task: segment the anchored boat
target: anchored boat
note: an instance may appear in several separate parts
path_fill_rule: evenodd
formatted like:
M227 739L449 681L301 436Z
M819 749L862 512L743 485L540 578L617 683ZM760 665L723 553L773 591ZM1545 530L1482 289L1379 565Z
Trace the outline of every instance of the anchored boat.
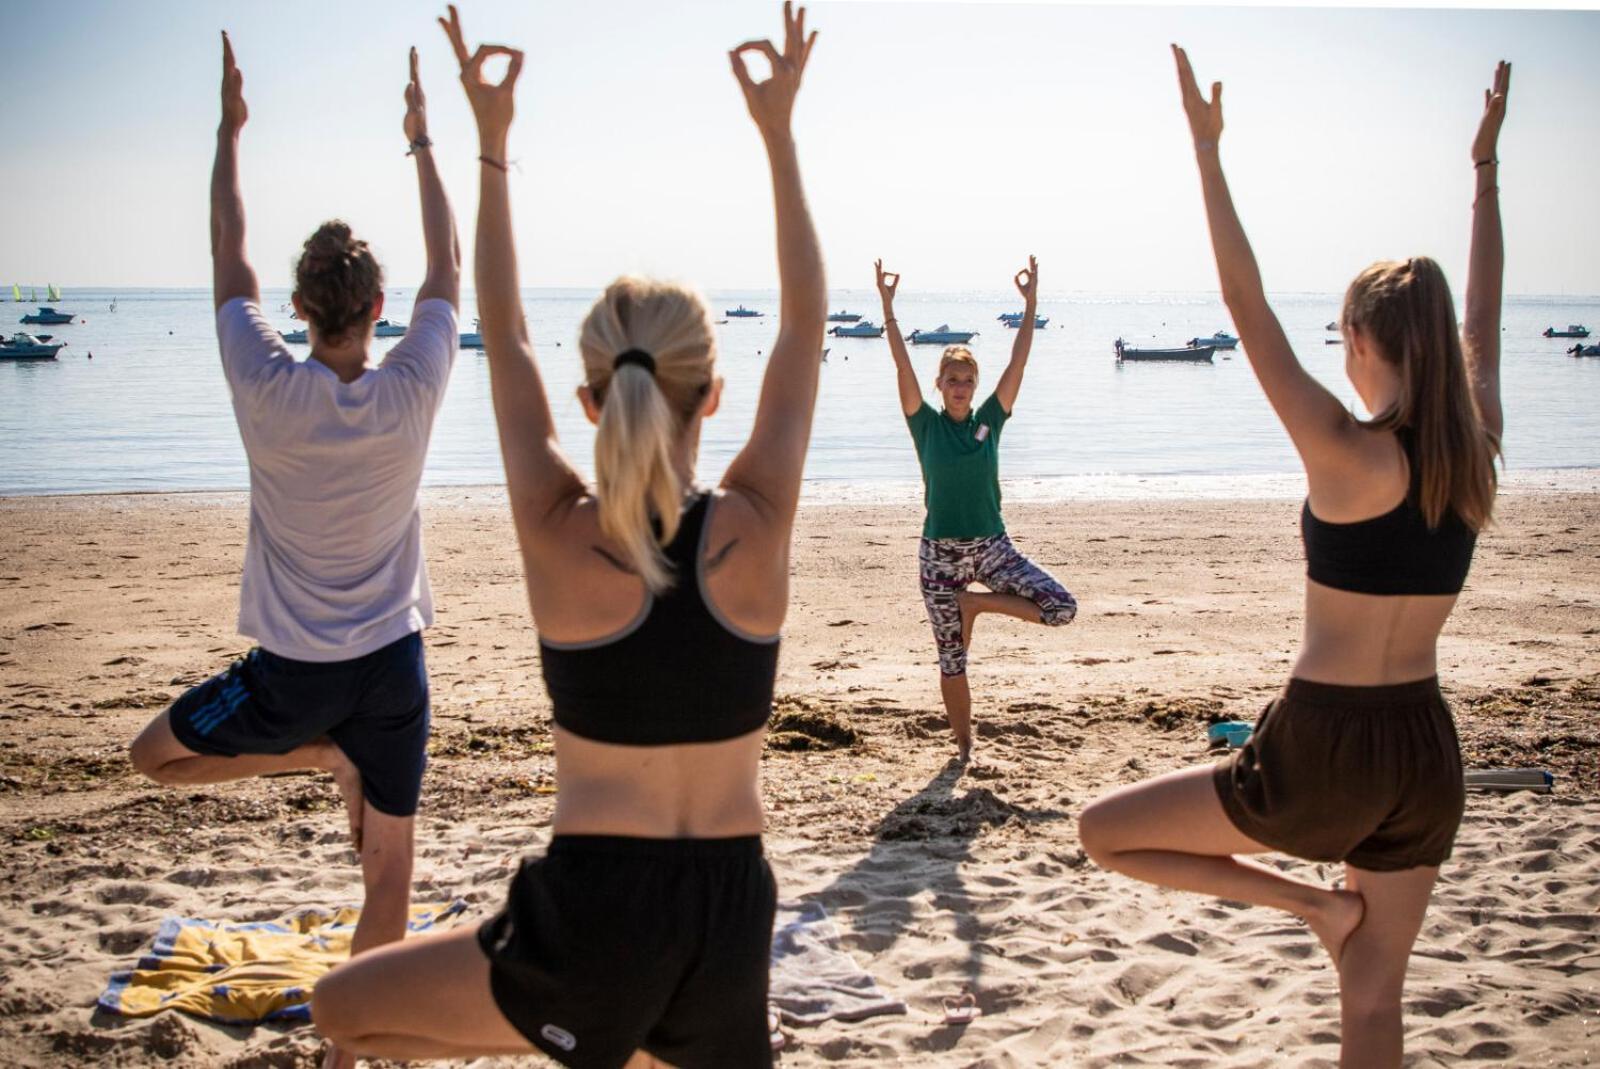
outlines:
M996 318L1006 326L1012 328L1019 328L1024 318L1024 313L1002 313ZM1050 318L1036 315L1034 321L1035 328L1044 328L1047 324Z
M742 304L733 310L725 310L724 316L731 318L742 318L763 317L764 313L760 311L747 309Z
M41 325L52 324L68 324L72 322L75 314L57 311L54 307L41 305L36 313L26 314L19 321L24 324L37 324Z
M53 343L50 335L36 337L25 332L17 332L9 339L0 338L0 359L11 360L55 360L59 351L66 343Z
M837 326L829 330L828 334L839 337L860 338L877 338L883 335L885 328L881 326L876 326L870 321L864 321L848 326Z
M1574 356L1593 356L1600 357L1600 344L1584 346L1585 345L1574 345L1571 349L1567 350L1568 354Z
M977 332L951 331L948 324L941 324L935 331L915 330L905 339L913 344L964 344L976 336Z
M1145 349L1128 347L1120 337L1114 344L1117 362L1132 361L1151 361L1212 362L1216 346L1208 345L1195 347L1191 346L1180 348L1157 348Z
M1191 339L1188 344L1192 347L1201 347L1210 346L1216 349L1225 350L1233 350L1238 346L1239 338L1220 330L1209 337L1199 337Z
M843 310L827 315L827 322L837 322L854 323L862 319L862 314L858 313L851 313Z
M1588 338L1591 332L1585 325L1571 324L1564 330L1558 330L1553 326L1547 327L1542 335L1547 338Z

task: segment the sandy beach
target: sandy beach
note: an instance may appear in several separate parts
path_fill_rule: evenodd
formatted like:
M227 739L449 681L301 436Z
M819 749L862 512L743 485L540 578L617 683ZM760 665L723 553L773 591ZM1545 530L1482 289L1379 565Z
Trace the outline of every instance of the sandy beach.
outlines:
M848 948L909 1013L791 1030L782 1066L1328 1066L1336 1061L1338 1012L1334 974L1303 925L1270 911L1158 890L1102 873L1081 854L1074 824L1083 804L1110 787L1209 759L1203 727L1221 716L1252 719L1283 682L1300 634L1302 573L1295 501L1020 504L1006 509L1013 539L1074 591L1082 608L1074 625L1054 630L984 617L971 653L981 763L954 767L914 565L920 512L908 506L805 506L795 532L794 583L764 781L770 856L784 896L820 899L844 931ZM233 629L246 514L243 494L0 499L0 828L6 859L0 895L0 1048L8 1065L312 1067L319 1043L310 1028L229 1029L172 1014L133 1023L95 1012L95 997L173 914L239 921L272 919L294 908L359 901L359 879L332 781L305 774L198 789L159 789L132 774L124 747L151 714L249 648ZM1542 766L1558 776L1553 795L1474 793L1414 956L1405 1001L1408 1066L1591 1064L1600 1049L1600 495L1507 495L1441 645L1440 672L1457 716L1469 767ZM426 491L427 549L439 619L426 638L434 696L433 745L418 828L417 901L466 899L470 924L497 909L515 860L547 842L555 784L535 637L501 490ZM969 985L984 1015L965 1029L942 1024L941 999Z

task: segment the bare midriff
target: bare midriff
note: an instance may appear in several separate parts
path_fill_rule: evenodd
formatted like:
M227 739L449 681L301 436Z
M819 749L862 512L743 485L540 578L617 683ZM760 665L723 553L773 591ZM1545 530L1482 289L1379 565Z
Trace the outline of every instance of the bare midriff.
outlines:
M1408 682L1433 676L1437 673L1436 641L1457 600L1456 595L1371 595L1340 590L1307 580L1303 645L1292 672L1295 677L1317 682L1354 686L1377 686Z
M552 831L558 835L605 835L647 838L721 838L761 834L763 819L758 776L766 729L718 742L649 746L625 745L593 741L552 725L557 763L557 802Z

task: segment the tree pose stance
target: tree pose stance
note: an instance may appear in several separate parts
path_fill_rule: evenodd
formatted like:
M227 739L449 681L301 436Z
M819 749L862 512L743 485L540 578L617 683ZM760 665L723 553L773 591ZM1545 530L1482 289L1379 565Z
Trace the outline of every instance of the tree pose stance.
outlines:
M978 364L969 348L954 345L943 351L934 385L944 403L940 413L924 401L894 315L893 302L901 276L875 264L890 349L896 367L899 398L919 458L925 487L926 516L919 549L919 576L924 603L936 640L942 698L962 763L970 760L972 748L971 695L966 673L968 649L975 619L986 612L1056 627L1073 621L1078 610L1073 594L1012 544L1001 515L998 454L1001 431L1012 414L1032 344L1037 303L1037 262L1030 255L1028 266L1013 279L1025 302L1009 362L991 395L974 411L973 402L978 380ZM973 581L985 585L987 593L967 590Z
M429 731L429 693L421 633L433 616L422 546L418 490L431 430L456 352L459 255L453 216L429 149L425 102L412 49L403 128L417 166L427 267L407 333L375 367L369 362L373 325L383 309L383 274L371 251L341 221L326 222L306 241L296 271L293 305L309 326L310 358L297 363L261 310L257 277L246 256L244 208L237 175L237 145L248 114L231 43L223 33L222 115L210 194L214 292L222 363L251 472L250 522L240 597L239 630L260 645L222 674L193 688L147 725L130 747L136 769L163 784L213 783L296 769L319 769L333 774L345 798L367 893L352 952L401 939L406 928L413 857L413 831ZM352 1064L350 1055L332 1050L329 1066Z
M1217 153L1222 126L1220 82L1203 98L1185 53L1174 45L1183 102L1191 126L1223 294L1255 373L1305 464L1309 493L1301 514L1308 576L1303 646L1285 690L1265 709L1248 744L1218 765L1175 772L1107 795L1086 808L1079 825L1084 848L1100 865L1152 883L1284 909L1304 919L1332 957L1340 979L1343 1067L1398 1067L1402 1053L1401 997L1406 968L1440 865L1449 856L1464 807L1462 764L1452 716L1439 693L1435 644L1467 576L1477 533L1491 517L1503 420L1499 389L1499 338L1503 249L1496 180L1498 136L1505 112L1511 67L1499 64L1471 152L1476 182L1464 328L1458 336L1450 291L1438 265L1427 257L1373 264L1350 283L1341 317L1349 378L1373 419L1357 420L1298 363L1265 297L1257 266L1231 201ZM1330 890L1290 878L1241 857L1271 851L1345 865L1345 890Z
M787 601L791 534L818 383L826 297L821 254L804 199L790 117L814 38L786 4L784 45L750 40L729 54L734 72L766 147L775 199L782 313L750 439L715 491L692 484L701 426L719 405L714 332L704 301L678 284L621 278L594 304L581 330L582 406L597 426L593 490L562 454L520 307L505 161L522 53L496 44L468 51L454 7L445 23L479 127L482 163L475 274L508 489L553 710L559 794L548 853L523 863L501 912L480 927L413 940L354 959L325 977L314 993L314 1019L342 1047L389 1058L460 1057L538 1051L574 1067L667 1063L692 1066L751 1066L771 1063L765 998L776 887L762 852L758 773ZM757 83L744 63L751 51L767 57L772 77ZM499 85L484 80L485 61L507 55L509 70Z

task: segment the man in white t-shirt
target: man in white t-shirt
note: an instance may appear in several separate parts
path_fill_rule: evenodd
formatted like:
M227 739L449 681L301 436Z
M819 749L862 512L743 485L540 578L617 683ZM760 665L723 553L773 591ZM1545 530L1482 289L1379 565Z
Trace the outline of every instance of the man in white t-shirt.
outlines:
M316 769L333 774L345 798L368 892L351 953L403 937L408 914L415 815L426 757L430 698L420 633L433 619L422 545L418 489L428 443L456 352L460 257L452 213L432 158L414 48L404 128L417 164L428 266L406 335L376 366L368 362L374 323L383 311L383 275L369 248L342 222L325 223L307 240L296 272L295 309L308 324L310 358L298 362L262 313L256 276L246 258L243 207L237 179L237 144L247 113L230 43L224 33L223 113L212 183L214 287L221 358L251 472L250 522L240 595L239 630L259 643L243 660L186 693L148 725L131 746L131 759L140 772L167 784L214 783L287 770ZM330 1049L326 1065L353 1065L349 1056Z

